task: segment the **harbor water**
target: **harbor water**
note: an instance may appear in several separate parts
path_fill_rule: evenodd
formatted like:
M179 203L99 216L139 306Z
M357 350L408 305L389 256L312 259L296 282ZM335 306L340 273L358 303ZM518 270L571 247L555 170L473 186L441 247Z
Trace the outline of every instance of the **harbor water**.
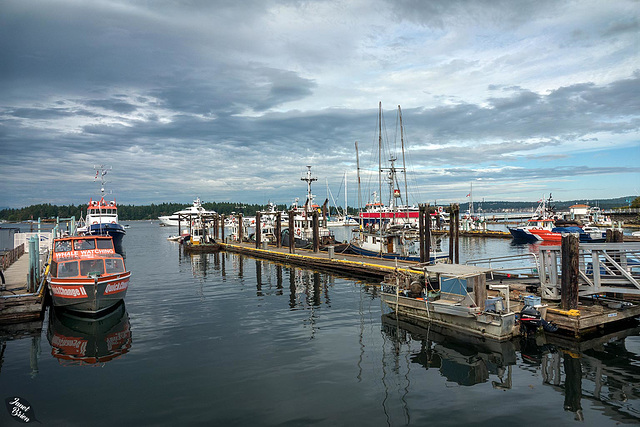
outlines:
M339 426L578 425L637 425L640 421L640 328L635 323L579 343L541 336L499 344L467 340L457 334L435 329L422 329L393 319L381 302L377 284L228 253L187 255L166 238L177 230L142 221L131 222L124 240L127 267L133 271L125 304L106 317L92 321L48 310L42 324L0 328L0 395L7 404L0 411L0 425L18 425L19 420L10 413L10 401L28 402L28 415L46 426L183 426L196 425L245 426ZM535 245L514 245L510 239L460 238L460 260L536 252Z

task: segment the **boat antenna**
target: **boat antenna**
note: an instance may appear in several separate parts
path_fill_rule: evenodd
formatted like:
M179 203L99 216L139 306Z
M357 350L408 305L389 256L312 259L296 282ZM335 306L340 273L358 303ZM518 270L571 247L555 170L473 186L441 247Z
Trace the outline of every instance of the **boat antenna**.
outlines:
M112 166L98 165L93 165L94 169L96 170L96 174L94 178L94 183L100 176L101 184L101 197L104 197L105 193L105 184L106 182L105 177L108 172L112 170Z

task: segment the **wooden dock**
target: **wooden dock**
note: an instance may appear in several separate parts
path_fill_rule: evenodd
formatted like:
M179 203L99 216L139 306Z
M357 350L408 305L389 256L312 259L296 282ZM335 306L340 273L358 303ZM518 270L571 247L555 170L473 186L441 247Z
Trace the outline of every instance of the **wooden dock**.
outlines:
M255 244L233 242L235 243L220 243L220 250L238 253L252 257L271 260L289 264L329 271L334 273L368 279L374 281L379 281L396 269L409 271L409 269L419 263L410 261L397 261L349 254L335 253L332 258L328 251L313 252L312 250L296 248L294 253L289 253L289 249L284 247L278 248L274 245L263 249L255 248Z
M372 281L382 281L384 277L396 271L420 275L419 262L387 260L378 258L347 254L336 253L332 255L328 252L315 252L303 249L295 249L295 253L289 253L289 248L278 248L274 245L265 246L261 249L255 247L255 243L219 243L220 250L238 253L252 257L326 271L351 277L363 278ZM605 304L582 301L575 310L562 310L556 302L543 302L540 310L546 320L555 323L563 335L576 339L602 329L612 324L640 316L640 305L636 302L629 302L618 307L612 304ZM530 280L526 283L510 283L509 304L515 312L519 312L523 306L522 297L532 293L526 291L530 286ZM498 296L498 292L490 289L500 279L493 282L487 281L489 297ZM440 268L450 268L455 271L456 265L440 265Z
M5 324L23 322L41 319L44 311L45 293L44 281L41 282L35 292L29 292L27 282L27 278L29 270L29 253L24 253L3 272L5 279L5 284L0 287L0 323Z

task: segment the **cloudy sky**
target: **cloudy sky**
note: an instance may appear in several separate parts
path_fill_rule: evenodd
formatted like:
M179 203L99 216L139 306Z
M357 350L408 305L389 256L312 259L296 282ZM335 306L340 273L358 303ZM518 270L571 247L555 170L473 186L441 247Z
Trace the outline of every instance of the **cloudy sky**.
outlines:
M309 164L318 180L313 192L324 200L327 186L338 201L344 200L343 176L347 176L349 205L357 206L355 144L358 140L364 202L378 186L378 104L382 102L385 159L394 154L403 166L397 109L402 108L410 202L464 203L472 185L474 200L534 201L551 192L556 200L607 198L640 195L640 1L475 0L336 0L318 1L270 0L93 0L4 0L0 4L0 207L20 207L38 203L79 204L100 193L93 164L111 165L108 186L120 204L189 203L194 199L254 203L289 203L296 197L304 198L306 187L300 179Z

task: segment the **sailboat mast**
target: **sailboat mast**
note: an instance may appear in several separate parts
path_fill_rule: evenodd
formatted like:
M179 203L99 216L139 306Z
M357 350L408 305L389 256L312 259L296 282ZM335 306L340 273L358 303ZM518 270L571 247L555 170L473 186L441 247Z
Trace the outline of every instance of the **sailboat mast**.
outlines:
M379 163L379 193L381 197L382 202L382 189L381 191L382 183L382 176L381 178L382 170L381 164L382 154L382 128L381 124L382 118L382 113L381 102L379 102L379 157L378 155ZM382 253L382 219L383 221L382 205L380 205L380 213L379 217L380 221L379 225L380 243L380 253Z
M359 215L360 231L362 231L363 225L362 213L361 192L361 191L360 168L359 163L358 142L356 140L355 145L356 153L357 169L357 173L358 195L358 203Z
M345 226L347 222L348 205L347 202L347 173L345 170L344 174L345 188L345 206L343 214L343 219Z
M406 170L405 154L404 143L403 131L402 114L400 105L398 105L399 118L400 124L401 140L401 144L403 164L404 177L405 187L405 199L407 216L406 218L406 222L409 222L409 207L408 192L408 188Z

